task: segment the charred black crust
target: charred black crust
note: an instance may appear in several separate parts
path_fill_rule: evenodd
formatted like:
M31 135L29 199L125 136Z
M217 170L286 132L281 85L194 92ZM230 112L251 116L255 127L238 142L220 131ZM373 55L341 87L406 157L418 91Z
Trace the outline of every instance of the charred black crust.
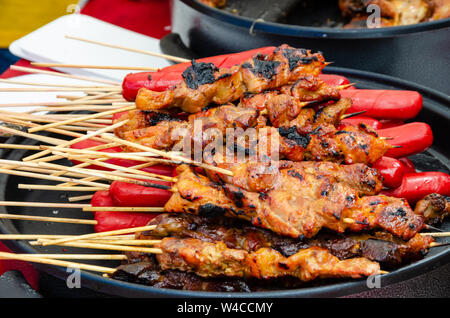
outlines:
M163 121L181 121L180 119L172 117L170 114L157 112L153 111L142 111L145 115L145 121L147 126L154 126Z
M258 56L256 56L253 60L253 66L251 63L247 62L242 64L242 68L244 68L249 69L252 73L256 75L261 76L267 79L270 79L277 74L277 68L280 64L281 63L277 61L263 60Z
M306 149L309 144L311 139L309 135L300 135L297 130L295 125L292 127L286 128L282 127L278 128L279 133L281 136L293 141L298 145Z
M201 62L198 63L194 60L192 60L192 65L185 70L182 74L182 76L187 86L191 89L197 89L201 85L214 83L216 80L213 74L219 70L214 64Z
M291 169L289 170L288 171L288 175L289 175L300 180L304 180L304 177L298 172L295 170Z
M318 60L316 56L313 56L307 57L308 51L304 49L293 49L285 48L287 49L282 49L282 53L285 58L287 58L289 66L289 70L292 71L300 65L306 65L310 64L314 61ZM297 54L299 53L303 54L301 55Z

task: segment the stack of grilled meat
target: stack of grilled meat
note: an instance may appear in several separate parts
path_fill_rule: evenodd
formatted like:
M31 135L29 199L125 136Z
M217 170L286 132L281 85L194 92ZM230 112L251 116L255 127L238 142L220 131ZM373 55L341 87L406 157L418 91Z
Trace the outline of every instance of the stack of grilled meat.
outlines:
M192 145L190 156L201 150L203 160L212 165L229 170L232 176L182 165L177 168L177 179L172 188L173 194L164 207L167 212L150 221L157 227L152 232L138 234L138 238L160 239L161 255L128 253L128 263L119 267L114 278L162 287L193 290L232 291L248 291L272 288L292 288L316 279L360 278L381 273L379 268L390 269L422 257L430 246L433 238L419 234L428 222L443 218L449 212L450 202L442 196L431 195L423 199L413 211L406 200L380 195L382 178L377 170L370 167L392 146L365 125L338 128L343 115L351 106L351 100L340 97L339 88L328 86L318 76L327 63L321 54L282 45L270 56L260 55L229 69L218 69L211 63L193 63L183 74L184 81L167 91L156 92L141 88L136 100L138 110L130 111L115 120L130 120L115 131L116 135L127 140L156 149L169 151L181 143ZM215 137L204 132L211 128L220 133L222 144L232 141L232 156L207 147ZM249 128L266 131L267 138L239 138ZM235 155L235 150L243 150L244 160ZM274 156L274 140L278 144L276 160ZM195 133L199 121L202 134Z

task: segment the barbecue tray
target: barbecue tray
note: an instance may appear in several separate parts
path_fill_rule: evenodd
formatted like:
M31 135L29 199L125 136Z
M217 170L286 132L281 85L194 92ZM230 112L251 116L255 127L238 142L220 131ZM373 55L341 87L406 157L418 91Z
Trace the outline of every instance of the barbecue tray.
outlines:
M423 121L431 125L435 137L432 148L421 154L410 157L418 170L429 170L450 172L450 149L448 141L448 128L450 124L450 97L437 91L410 82L379 74L335 67L326 67L327 73L344 75L359 88L416 90L422 94L424 101L424 108L414 121ZM324 282L316 283L303 288L274 291L246 293L200 292L162 289L105 278L98 274L82 271L81 278L82 287L90 289L98 293L116 296L131 297L291 297L336 297L354 294L368 290L365 279L359 280ZM33 191L16 189L18 183L45 183L44 180L32 180L28 178L1 174L0 179L0 200L16 201L65 202L68 195L73 196L87 194L74 192L68 193L52 191ZM382 276L381 281L382 287L412 278L426 273L450 262L450 247L444 246L431 249L424 259L401 268ZM2 220L0 224L0 232L11 234L85 234L93 231L92 226L85 225L24 221ZM29 208L25 207L0 207L0 213L13 213L33 215L81 218L92 218L91 214L72 209ZM6 245L16 253L61 253L63 249L70 253L86 253L86 249L52 246L32 246L24 241L5 241ZM36 268L60 279L65 279L70 273L64 268L40 264L35 264ZM31 153L24 150L10 150L4 149L0 157L11 160L18 160ZM22 144L34 144L38 142L16 136L8 139L7 143ZM112 267L120 264L110 261L92 261L88 263ZM450 220L447 219L441 227L443 230L450 231ZM73 289L74 297L81 290ZM436 241L446 241L445 237Z

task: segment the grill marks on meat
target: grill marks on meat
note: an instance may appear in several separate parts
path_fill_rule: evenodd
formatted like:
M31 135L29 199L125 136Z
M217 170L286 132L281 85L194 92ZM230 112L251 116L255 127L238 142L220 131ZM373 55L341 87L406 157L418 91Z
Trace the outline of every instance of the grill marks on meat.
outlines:
M313 237L324 227L342 234L345 230L358 231L381 228L403 239L410 239L424 227L423 217L414 214L406 201L381 195L360 197L359 195L379 191L381 183L378 175L369 168L365 169L365 173L357 172L361 167L337 165L322 169L331 172L320 174L320 168L316 168L315 173L307 172L312 167L303 163L281 163L279 174L267 173L272 168L266 164L243 164L228 168L234 172L233 178L211 176L212 181L207 177L196 175L188 166L181 166L176 169L180 177L175 185L176 191L165 205L165 210L169 212L181 212L206 215L208 211L221 212L226 216L239 218L249 221L255 226L265 228L279 234L295 238L302 237ZM348 178L340 177L340 173L352 175ZM354 220L354 223L345 222L347 218ZM346 171L346 169L355 169L355 171ZM353 187L359 183L360 187ZM324 163L315 163L319 166Z
M164 238L158 247L164 251L156 257L162 269L177 269L182 271L193 272L202 277L215 277L220 276L265 279L288 276L296 277L302 281L308 281L318 278L327 278L331 277L338 278L359 278L376 274L380 271L379 263L372 262L364 258L356 258L341 260L331 254L325 249L318 247L313 247L302 250L289 257L284 257L278 252L270 248L261 248L254 252L249 252L238 249L230 249L222 242L210 243L195 239Z
M143 88L139 92L136 99L136 104L139 109L146 110L158 110L173 107L177 107L188 113L197 113L212 103L220 105L237 100L245 93L257 93L292 83L300 77L307 75L318 76L325 65L323 56L318 53L313 54L309 51L301 49L294 49L282 44L271 56L258 55L240 65L227 69L216 69L211 65L203 63L195 63L183 73L184 81L170 89L163 92L156 92Z

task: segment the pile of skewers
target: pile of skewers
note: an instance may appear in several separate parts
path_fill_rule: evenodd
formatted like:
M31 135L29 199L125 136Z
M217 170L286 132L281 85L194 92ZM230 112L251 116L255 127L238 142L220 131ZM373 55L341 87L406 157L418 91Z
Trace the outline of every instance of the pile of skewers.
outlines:
M269 288L291 288L318 278L358 278L379 274L423 257L430 248L446 245L434 242L434 238L448 235L435 227L449 214L450 176L444 173L434 172L417 173L406 157L426 150L433 143L430 127L423 123L403 124L420 112L422 99L418 92L357 90L345 78L320 74L327 64L321 54L282 45L257 50L181 63L162 70L128 75L121 86L61 87L61 90L85 91L86 97L63 96L68 102L51 103L26 114L1 111L3 122L28 128L27 132L9 127L2 128L3 132L40 141L42 145L2 144L3 148L37 151L19 161L0 159L0 173L59 182L55 185L19 184L19 189L96 192L88 195L69 197L71 203L17 202L1 202L0 205L59 208L77 208L95 213L94 220L4 214L1 218L70 223L93 224L96 232L84 235L1 235L0 239L30 239L32 245L52 245L121 251L125 253L112 255L44 254L28 255L1 253L1 257L18 259L103 272L114 278L161 287L196 290L248 291ZM125 261L118 269L61 261L67 259L112 259ZM248 129L267 132L267 138L239 138ZM212 141L228 147L223 153L208 147ZM434 180L411 191L411 184L425 179ZM62 135L65 139L39 134L40 130ZM173 151L180 144L187 145L190 152ZM62 159L73 161L73 167L53 162ZM204 133L212 127L222 139ZM66 111L83 110L92 113L73 115ZM91 204L72 203L91 199ZM230 150L232 160L224 154ZM195 132L199 121L200 135Z

